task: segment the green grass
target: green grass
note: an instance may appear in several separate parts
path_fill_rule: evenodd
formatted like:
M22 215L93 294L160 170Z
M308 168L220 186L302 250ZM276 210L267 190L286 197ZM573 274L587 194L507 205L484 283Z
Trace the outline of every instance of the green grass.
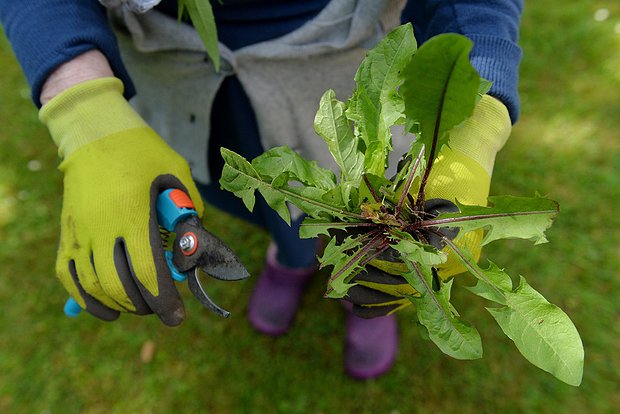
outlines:
M499 194L532 195L536 190L560 201L562 212L548 235L550 244L533 247L528 242L498 241L484 251L513 275L522 274L552 302L562 307L571 317L582 334L586 352L585 378L580 388L569 387L526 362L483 309L485 303L461 289L455 289L455 302L465 318L478 326L485 348L484 359L472 362L454 361L420 338L409 310L401 314L402 347L394 370L378 380L360 384L342 374L344 315L337 303L323 299L324 278L317 277L306 294L297 322L289 334L276 340L254 333L245 318L246 302L256 279L224 288L215 281L208 286L215 299L234 313L230 320L221 320L203 310L183 286L189 318L179 329L164 328L155 317L124 316L115 323L102 323L86 315L71 321L61 313L66 294L53 275L62 186L55 149L29 100L27 85L4 38L0 38L0 404L0 413L175 413L179 412L384 413L614 413L620 405L620 308L618 304L620 256L620 173L620 34L613 31L620 23L620 4L616 1L551 1L527 3L522 29L523 60L521 82L523 102L522 117L505 149L498 155L492 193ZM259 273L268 238L265 233L209 208L211 228L237 251L254 276ZM144 363L140 355L144 343L155 343L154 359ZM607 6L612 14L604 23L593 20L595 10ZM456 282L460 286L473 282L468 279Z

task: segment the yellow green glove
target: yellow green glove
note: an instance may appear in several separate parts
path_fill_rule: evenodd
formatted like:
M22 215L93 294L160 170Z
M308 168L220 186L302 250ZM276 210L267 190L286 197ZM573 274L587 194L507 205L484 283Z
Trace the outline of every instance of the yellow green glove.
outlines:
M450 147L444 147L433 165L426 189L426 200L443 199L464 204L486 205L496 153L503 147L511 132L511 123L507 109L503 104L493 97L485 95L477 105L471 117L450 132ZM374 317L394 312L410 304L403 296L407 284L403 278L394 275L406 270L405 265L396 258L380 257L370 262L369 271L360 273L351 281L359 285L349 291L349 301L354 302L354 312L363 317ZM482 231L476 231L457 236L456 245L469 249L476 260L480 257ZM437 267L438 276L445 279L465 271L464 265L446 248L448 255L448 261Z
M426 192L426 199L442 198L453 202L457 201L463 204L486 206L496 154L504 145L511 133L511 123L507 108L500 101L486 94L475 108L472 116L461 125L450 132L450 147L442 150L431 171ZM467 248L477 261L480 255L483 232L481 230L459 235L456 241L457 246ZM467 270L447 247L448 261L437 268L440 277L445 279Z
M139 117L122 96L123 88L121 81L115 78L103 78L78 84L55 97L40 110L40 120L46 124L63 160L59 168L64 174L64 191L61 221L61 236L56 268L57 275L70 295L84 308L92 314L104 320L115 320L121 311L139 314L156 313L165 324L172 326L180 324L184 318L184 308L165 260L155 212L156 196L166 188L178 188L188 192L201 216L203 212L203 205L185 160L175 152Z

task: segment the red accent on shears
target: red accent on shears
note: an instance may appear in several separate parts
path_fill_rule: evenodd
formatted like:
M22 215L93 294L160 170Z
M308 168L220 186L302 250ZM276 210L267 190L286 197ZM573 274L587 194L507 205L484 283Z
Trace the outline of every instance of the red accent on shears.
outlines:
M191 250L187 251L181 249L181 252L186 256L190 256L194 254L197 251L199 244L197 235L193 232L187 232L182 236L184 237L189 236L193 239L194 243L194 244Z
M174 189L169 193L169 197L178 208L190 208L195 210L195 207L192 201L187 194L183 191L179 189Z

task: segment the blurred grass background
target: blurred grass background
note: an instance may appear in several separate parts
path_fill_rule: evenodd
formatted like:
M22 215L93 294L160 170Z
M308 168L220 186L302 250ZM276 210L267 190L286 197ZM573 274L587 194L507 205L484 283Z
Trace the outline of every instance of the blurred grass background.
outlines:
M493 194L532 195L536 190L560 202L562 213L548 234L549 244L533 247L528 242L498 241L487 248L485 254L514 275L524 274L533 286L570 315L582 335L586 352L585 379L579 389L564 384L526 362L483 308L487 304L462 289L454 289L455 302L465 319L474 323L482 334L485 353L483 360L464 362L445 357L433 344L420 338L409 311L400 315L402 339L397 365L387 376L366 383L349 380L342 372L344 317L338 304L322 298L324 279L317 276L306 295L297 321L290 334L274 340L255 333L245 319L246 303L255 279L225 289L215 281L208 286L217 302L234 313L227 321L206 312L182 286L189 317L181 327L173 329L162 326L155 317L123 316L117 323L103 323L83 314L77 321L63 317L62 308L66 295L54 276L62 181L55 150L29 99L29 90L5 38L0 39L0 413L342 413L616 413L620 404L620 311L618 302L620 257L620 149L620 3L616 0L547 1L527 3L522 26L523 63L521 69L522 117L505 149L499 154L492 189ZM260 271L268 239L265 233L210 208L210 225L240 256L254 276ZM460 278L456 285L472 284L472 280Z

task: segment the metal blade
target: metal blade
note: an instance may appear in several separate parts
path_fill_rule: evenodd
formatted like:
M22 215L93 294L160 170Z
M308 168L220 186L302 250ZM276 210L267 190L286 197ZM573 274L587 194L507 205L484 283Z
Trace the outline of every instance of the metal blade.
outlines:
M206 293L200 282L199 276L200 270L199 268L195 268L193 272L189 275L188 280L188 286L193 295L208 309L217 314L221 316L226 318L230 316L230 312L222 308L213 302L210 298Z
M173 249L173 261L175 265L181 272L185 272L195 268L200 267L204 272L213 277L221 280L230 281L245 279L250 276L247 270L235 253L217 237L204 229L200 221L196 216L180 223L174 228L178 239L175 243ZM181 241L186 235L191 235L192 242L185 246L185 253Z
M205 230L205 238L207 242L206 250L198 264L204 272L213 277L222 280L229 281L240 280L248 278L250 274L235 253L218 238Z

